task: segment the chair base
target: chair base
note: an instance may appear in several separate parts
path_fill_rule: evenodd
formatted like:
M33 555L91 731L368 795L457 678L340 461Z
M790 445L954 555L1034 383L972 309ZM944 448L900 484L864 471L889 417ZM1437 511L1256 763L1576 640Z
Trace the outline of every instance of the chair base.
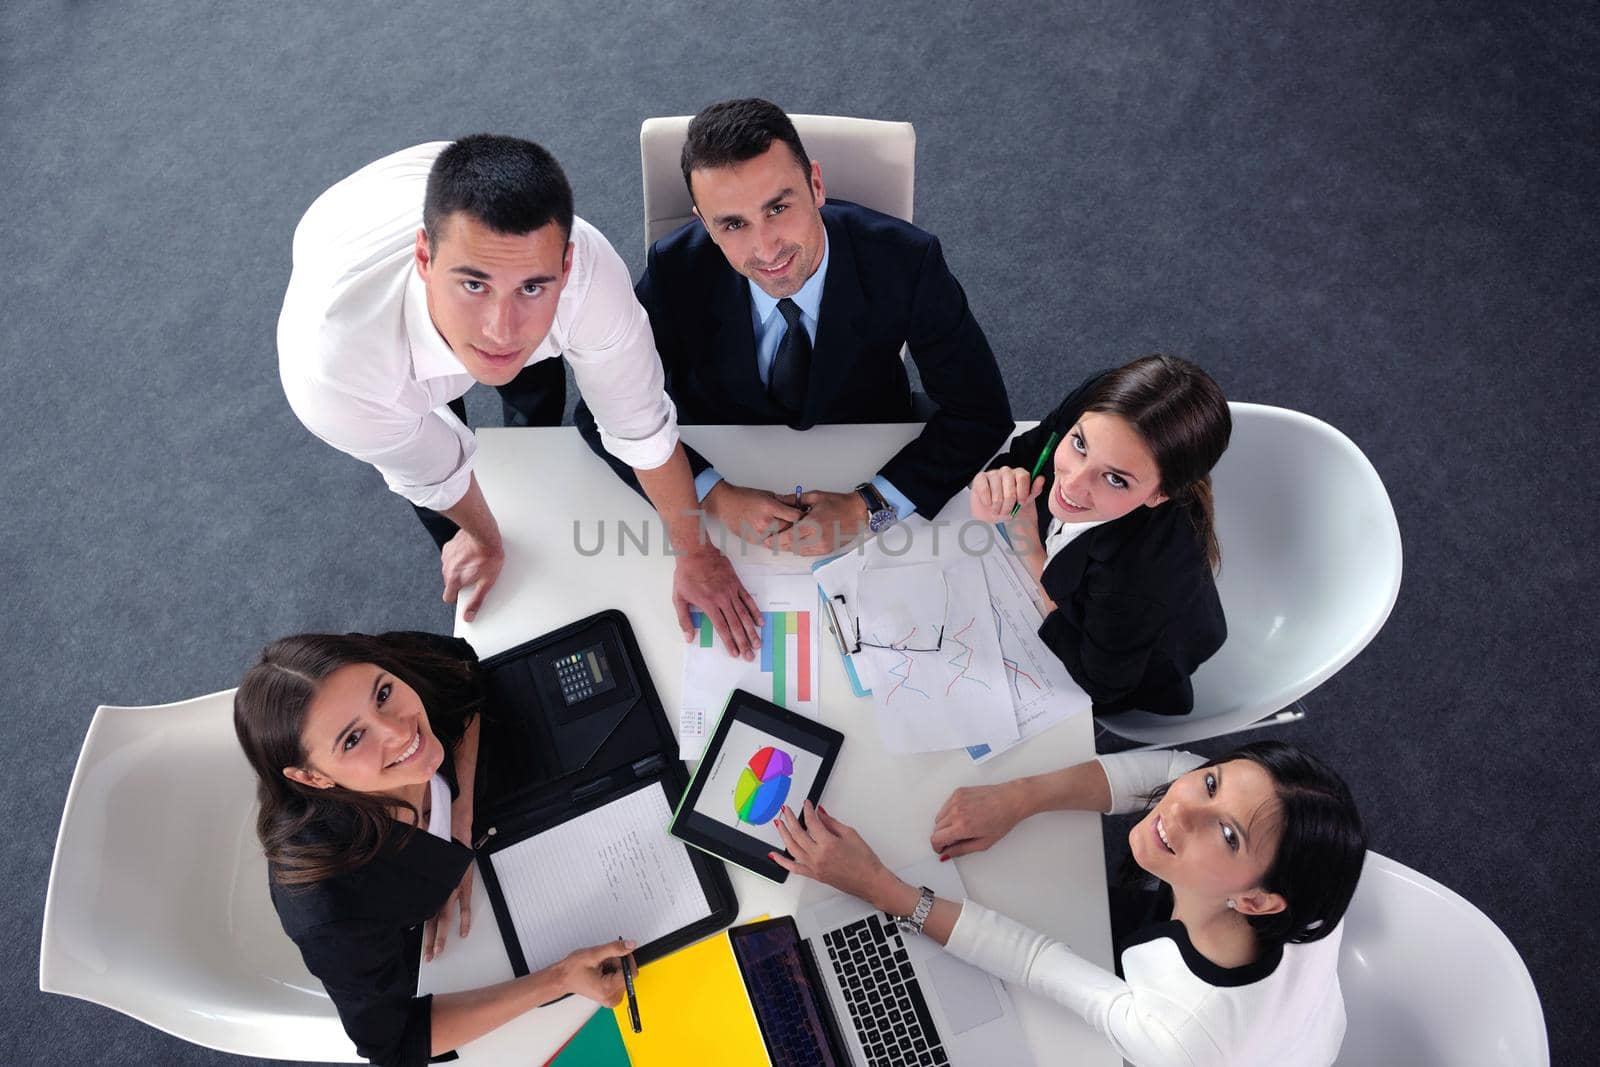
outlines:
M1309 710L1303 698L1295 701L1284 709L1249 723L1232 727L1207 735L1207 739L1260 729L1299 721L1305 718ZM1160 750L1174 747L1181 742L1157 742L1156 743L1120 745L1106 750L1112 752ZM1120 741L1127 740L1104 720L1096 722L1096 751L1102 751L1099 743L1102 737L1109 735Z

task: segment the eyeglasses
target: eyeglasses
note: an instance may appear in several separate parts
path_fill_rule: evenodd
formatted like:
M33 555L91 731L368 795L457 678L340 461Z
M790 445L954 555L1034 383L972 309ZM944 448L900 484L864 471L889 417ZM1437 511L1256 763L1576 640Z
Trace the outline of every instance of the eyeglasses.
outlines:
M941 650L945 627L941 624L937 632L936 640L931 648L922 648L912 647L906 643L889 643L885 644L865 641L861 638L859 618L854 621L855 639L854 647L851 651L852 655L860 652L863 647L868 647L903 652L936 652ZM915 627L910 635L903 640L908 643L915 634Z
M846 648L842 629L839 624L839 613L845 613L848 619L848 605L845 595L835 594L825 603L833 620L835 634L839 636L841 651L849 655L859 654L862 648L875 648L905 653L928 653L941 651L946 626L941 618L932 647L915 647L913 643L920 626L915 626L903 639L886 643L863 640L861 633L861 624L859 616L850 619L854 637L853 647ZM948 584L944 583L945 610L948 609ZM928 644L925 638L915 644L922 645ZM834 607L832 601L838 601L838 612Z

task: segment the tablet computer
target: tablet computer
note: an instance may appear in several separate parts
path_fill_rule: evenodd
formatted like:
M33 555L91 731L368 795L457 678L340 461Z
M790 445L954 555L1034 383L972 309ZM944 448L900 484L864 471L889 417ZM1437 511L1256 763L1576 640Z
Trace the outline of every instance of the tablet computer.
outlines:
M669 830L673 836L712 855L779 883L786 881L788 872L767 857L770 852L787 854L774 822L782 804L799 813L806 798L818 803L843 741L842 733L744 691L733 689L706 747L699 767L678 805Z

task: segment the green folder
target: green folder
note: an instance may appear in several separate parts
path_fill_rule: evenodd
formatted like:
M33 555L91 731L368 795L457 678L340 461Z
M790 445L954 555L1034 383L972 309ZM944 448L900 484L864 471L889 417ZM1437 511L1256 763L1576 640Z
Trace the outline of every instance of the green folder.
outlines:
M613 1011L602 1008L596 1011L590 1018L547 1063L544 1067L630 1067L630 1061Z

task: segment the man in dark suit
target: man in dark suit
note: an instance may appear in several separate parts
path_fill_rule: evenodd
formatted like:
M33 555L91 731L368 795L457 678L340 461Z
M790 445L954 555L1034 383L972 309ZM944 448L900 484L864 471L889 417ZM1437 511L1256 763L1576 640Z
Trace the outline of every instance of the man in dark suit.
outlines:
M816 555L917 512L930 518L977 473L1014 426L997 362L935 237L901 220L846 202L826 203L821 166L808 158L789 117L767 101L751 99L713 104L690 123L681 163L698 219L654 244L635 292L648 313L680 423L785 424L801 430L820 424L921 421L900 351L905 344L916 363L932 411L921 434L885 462L871 481L849 490L805 492L797 509L793 496L732 484L693 448L687 451L703 508L741 536ZM588 411L580 404L575 420L591 447L631 484L633 473L606 453Z

